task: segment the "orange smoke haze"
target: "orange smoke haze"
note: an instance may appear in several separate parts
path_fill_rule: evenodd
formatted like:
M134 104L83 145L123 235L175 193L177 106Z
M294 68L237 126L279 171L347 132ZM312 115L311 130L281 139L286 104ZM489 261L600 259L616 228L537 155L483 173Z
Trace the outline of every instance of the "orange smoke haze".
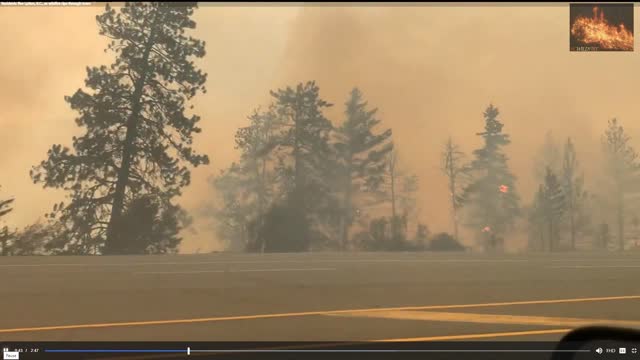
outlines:
M327 113L334 122L342 121L343 105L351 88L358 85L371 105L378 107L385 126L392 128L403 166L420 176L420 217L434 231L450 231L447 188L438 168L440 150L449 134L468 153L481 144L475 133L483 130L482 112L491 101L500 109L505 131L511 135L512 143L507 149L511 167L518 178L516 189L527 203L537 185L532 175L533 158L549 129L560 143L570 134L574 139L589 185L599 170L599 137L609 118L618 117L640 147L640 104L635 93L640 82L639 58L629 53L572 53L567 50L569 5L490 5L331 6L288 7L263 5L257 6L205 5L196 12L198 27L194 34L207 42L207 55L199 63L209 75L206 94L195 100L195 111L202 116L203 133L195 137L196 149L209 155L213 164L193 171L193 182L179 201L193 214L212 193L206 179L236 158L232 137L237 127L244 125L252 109L269 102L268 90L307 80L317 80L324 98L336 105ZM0 62L0 196L16 196L15 211L5 218L13 226L24 226L42 216L64 193L43 189L29 180L29 168L43 159L52 143L70 144L72 136L79 133L73 120L75 115L62 99L83 85L86 66L110 62L103 50L107 41L96 33L95 16L102 8L1 8L0 12L2 56ZM196 234L187 233L182 252L217 250L219 245L205 218L198 218L195 225Z

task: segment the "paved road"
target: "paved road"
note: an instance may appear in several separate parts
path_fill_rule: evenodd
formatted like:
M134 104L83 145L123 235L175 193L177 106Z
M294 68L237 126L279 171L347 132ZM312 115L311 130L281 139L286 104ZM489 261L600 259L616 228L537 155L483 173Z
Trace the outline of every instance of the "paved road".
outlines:
M260 340L296 340L305 341L419 339L463 340L467 339L546 340L558 339L568 329L600 321L621 326L640 327L640 254L573 254L510 256L455 254L355 253L346 254L317 253L313 254L220 254L165 256L79 257L20 257L0 258L0 340L168 340L185 341Z

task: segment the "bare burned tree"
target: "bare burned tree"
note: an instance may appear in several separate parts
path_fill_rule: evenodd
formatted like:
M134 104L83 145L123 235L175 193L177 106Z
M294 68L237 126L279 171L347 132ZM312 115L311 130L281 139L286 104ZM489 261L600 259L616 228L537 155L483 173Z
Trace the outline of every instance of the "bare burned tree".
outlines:
M455 239L459 239L459 211L462 206L462 192L467 183L469 182L470 172L465 159L465 154L461 151L459 147L450 136L446 142L441 153L441 160L440 169L447 179L447 188L449 192L449 197L451 210L451 214L454 230L454 235Z

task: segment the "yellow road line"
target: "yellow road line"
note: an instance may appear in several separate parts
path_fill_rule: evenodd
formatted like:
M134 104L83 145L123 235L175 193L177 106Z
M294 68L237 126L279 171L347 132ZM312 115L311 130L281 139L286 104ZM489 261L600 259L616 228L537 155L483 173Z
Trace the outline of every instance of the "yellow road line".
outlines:
M357 312L388 311L417 310L435 310L454 309L469 308L496 307L520 305L555 304L562 303L596 302L601 301L626 300L636 300L640 299L640 295L630 295L628 296L598 297L586 298L555 299L549 300L541 300L519 301L503 302L468 304L446 305L411 306L405 307L379 308L367 309L331 311L326 312L327 314Z
M368 312L389 311L418 310L433 310L448 309L494 307L516 305L550 304L605 301L622 300L629 300L640 299L640 295L623 296L561 299L543 300L521 301L486 303L450 305L436 305L420 306L377 308L344 310L314 311L284 313L266 314L199 318L167 320L140 321L85 324L32 327L0 329L0 333L34 332L41 331L83 329L140 326L182 324L229 321L265 319L327 315Z
M294 349L317 348L330 348L336 346L345 346L362 344L368 342L413 342L436 341L466 340L488 338L527 336L536 335L559 334L567 333L573 329L549 329L547 330L541 330L510 332L484 333L436 336L427 337L405 338L385 339L362 341L331 343L308 345L300 345L276 347L270 347L265 349ZM140 355L131 357L117 358L123 360L136 360L153 359L175 357L172 355ZM193 353L190 355L195 357L204 356L213 357L217 355L222 355L222 353Z
M457 312L439 312L417 311L378 311L380 312L340 314L333 314L330 316L371 318L375 318L401 320L411 320L445 322L459 322L470 323L493 324L525 325L546 326L578 327L592 325L606 325L628 327L640 327L640 321L613 320L601 319L576 318L562 317L534 316L509 315Z
M435 336L425 337L405 338L391 339L373 340L376 342L407 342L430 341L440 341L461 340L465 340L487 338L507 337L554 334L562 334L570 331L573 329L550 329L546 330L533 330L529 331L507 332L489 333L469 334L455 335Z
M466 340L488 338L511 337L537 335L560 334L567 333L573 329L550 329L546 330L539 330L512 332L482 333L471 334L451 335L423 337L406 338L383 339L363 341L346 342L306 345L299 345L276 347L270 347L265 349L289 349L293 350L297 349L314 348L330 348L336 346L343 346L356 345L371 342L415 342L438 341ZM117 358L120 359L130 360L157 359L163 357L174 357L171 355L142 355L133 357ZM222 353L192 353L191 356L207 356L212 357L218 355L222 355Z

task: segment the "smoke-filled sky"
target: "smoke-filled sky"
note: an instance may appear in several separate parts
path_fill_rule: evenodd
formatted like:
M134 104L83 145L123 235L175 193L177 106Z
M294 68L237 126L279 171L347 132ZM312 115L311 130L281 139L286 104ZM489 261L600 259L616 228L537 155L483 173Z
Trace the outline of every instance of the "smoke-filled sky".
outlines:
M193 170L193 181L179 202L194 214L213 194L206 180L234 160L233 137L236 128L247 124L246 117L256 106L269 104L268 90L316 79L324 99L336 105L326 114L337 123L342 120L343 105L351 88L358 85L371 105L378 107L384 126L392 128L403 166L420 176L419 214L434 232L450 230L445 180L438 170L441 146L450 134L468 153L481 144L475 133L483 129L482 111L491 102L498 107L512 142L507 150L523 201L528 202L536 185L532 175L533 159L548 130L560 141L570 134L576 143L583 168L591 178L599 173L599 137L611 117L618 117L634 138L634 144L640 147L640 104L637 93L640 82L640 58L637 53L569 53L569 5L463 5L387 6L379 5L290 7L261 5L226 6L207 4L196 10L196 36L207 42L207 56L199 62L208 75L207 93L197 98L195 111L202 116L203 133L195 137L196 148L210 156L213 164ZM110 62L105 39L98 35L94 16L102 10L101 6L78 8L0 7L0 48L0 128L0 197L16 196L15 211L6 217L10 225L23 226L35 221L65 194L32 184L28 174L30 167L43 160L52 143L70 144L72 136L79 133L72 112L62 98L83 85L86 67ZM196 219L196 234L186 234L182 252L207 251L219 246L205 218Z

